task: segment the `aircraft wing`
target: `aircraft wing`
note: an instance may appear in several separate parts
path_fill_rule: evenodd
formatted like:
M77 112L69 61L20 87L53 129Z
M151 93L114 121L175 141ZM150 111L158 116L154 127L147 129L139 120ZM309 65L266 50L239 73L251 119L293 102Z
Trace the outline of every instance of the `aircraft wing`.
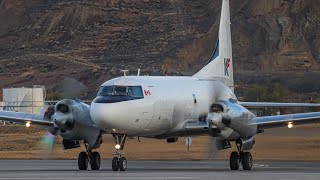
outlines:
M239 102L239 104L247 108L268 108L288 107L320 107L320 104L314 103L283 103L265 102Z
M271 128L281 127L286 126L290 123L292 123L294 125L298 125L311 123L320 122L320 112L311 112L309 113L302 113L294 114L282 115L270 116L256 117L252 119L251 125L257 125L258 130L261 130Z
M9 111L0 111L0 120L5 121L21 123L26 123L28 122L32 124L47 126L52 126L54 125L52 121L45 120L43 119L43 115L37 114L26 113Z

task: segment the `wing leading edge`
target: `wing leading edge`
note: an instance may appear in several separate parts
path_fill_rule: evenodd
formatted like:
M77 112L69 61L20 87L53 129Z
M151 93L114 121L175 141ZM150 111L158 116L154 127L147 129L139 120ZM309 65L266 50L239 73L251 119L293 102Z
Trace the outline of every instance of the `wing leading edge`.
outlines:
M28 122L32 124L47 126L53 126L54 124L52 121L44 120L43 115L37 114L24 113L20 112L6 111L0 111L0 120L5 121L21 123L26 123Z
M308 113L304 113L292 114L284 115L270 116L256 117L252 119L251 125L257 125L258 130L287 126L290 122L291 123L294 125L298 125L312 123L320 122L320 112L312 112Z
M239 102L239 104L245 107L250 108L266 108L271 107L269 108L286 107L320 107L320 104L316 103L284 103L266 102Z

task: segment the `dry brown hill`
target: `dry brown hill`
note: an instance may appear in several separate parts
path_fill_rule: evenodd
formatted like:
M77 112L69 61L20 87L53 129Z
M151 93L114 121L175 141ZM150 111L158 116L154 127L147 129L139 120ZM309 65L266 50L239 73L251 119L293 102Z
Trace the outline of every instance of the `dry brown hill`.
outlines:
M221 2L214 0L210 1L204 0L191 1L181 0L140 0L136 1L124 0L97 0L93 1L83 0L0 0L0 87L17 86L29 86L33 84L45 84L49 90L58 90L62 80L66 77L74 77L89 86L93 93L100 83L119 74L119 69L128 69L135 70L140 67L144 73L149 73L159 71L170 71L185 74L190 74L197 71L206 61L212 52L217 36ZM232 16L232 34L236 82L242 84L265 83L280 83L301 94L320 92L320 43L319 39L320 13L320 1L310 0L230 0Z

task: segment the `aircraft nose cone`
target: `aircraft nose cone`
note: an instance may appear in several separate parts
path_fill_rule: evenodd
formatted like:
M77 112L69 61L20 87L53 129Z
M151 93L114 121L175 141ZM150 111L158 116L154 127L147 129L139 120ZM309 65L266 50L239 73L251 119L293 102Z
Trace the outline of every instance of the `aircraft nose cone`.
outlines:
M109 113L107 111L107 106L105 104L99 103L92 103L91 105L90 114L93 122L99 126L104 126L105 123L108 118L109 117L107 117Z
M122 121L124 112L121 107L114 104L102 103L92 103L91 105L90 114L93 122L97 125L103 127L107 129L116 129L125 127L127 124Z

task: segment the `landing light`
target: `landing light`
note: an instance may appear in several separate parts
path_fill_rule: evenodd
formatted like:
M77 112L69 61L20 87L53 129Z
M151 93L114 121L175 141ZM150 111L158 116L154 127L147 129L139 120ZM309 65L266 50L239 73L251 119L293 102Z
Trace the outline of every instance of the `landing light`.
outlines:
M115 147L116 150L119 150L121 148L120 144L116 144Z
M289 122L288 124L288 128L292 128L293 126L292 122Z
M28 128L31 126L31 122L26 122L25 126Z

